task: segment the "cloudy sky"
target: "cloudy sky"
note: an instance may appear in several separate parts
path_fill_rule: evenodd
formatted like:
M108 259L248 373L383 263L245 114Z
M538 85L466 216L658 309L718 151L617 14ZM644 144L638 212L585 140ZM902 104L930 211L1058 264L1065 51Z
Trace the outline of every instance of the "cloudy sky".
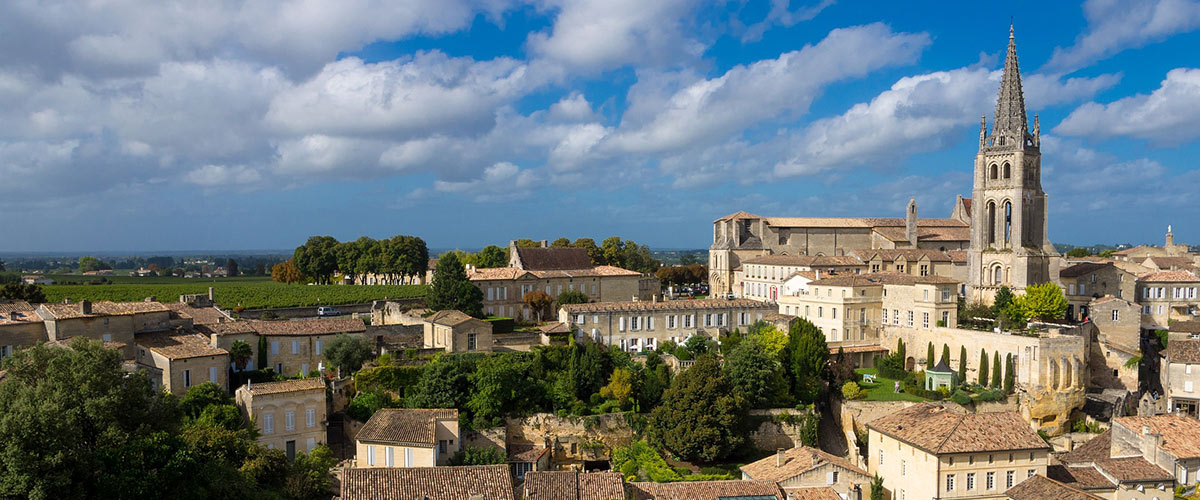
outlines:
M1181 241L1200 243L1200 62L1200 1L1009 2L984 8L972 2L729 1L641 0L214 0L177 2L10 0L0 3L0 251L263 249L292 247L314 233L340 238L418 234L435 247L477 247L518 237L542 238L619 235L661 248L708 246L713 219L738 210L777 216L899 216L914 195L924 216L948 215L955 193L968 195L980 115L992 117L1010 19L1014 19L1029 112L1041 114L1046 191L1051 197L1051 239L1067 243L1159 241L1169 223Z

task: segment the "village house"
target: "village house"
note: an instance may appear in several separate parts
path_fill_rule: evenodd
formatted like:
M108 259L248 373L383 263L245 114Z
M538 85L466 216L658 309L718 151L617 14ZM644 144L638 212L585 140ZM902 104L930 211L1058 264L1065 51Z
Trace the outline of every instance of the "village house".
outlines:
M52 285L56 283L54 279L47 276L29 275L22 276L22 283L29 285Z
M140 302L113 302L107 301L93 302L85 300L77 303L44 303L39 306L36 313L43 321L48 341L55 341L81 336L104 342L118 342L128 346L123 355L125 359L133 359L134 355L131 349L134 343L134 336L139 333L165 330L170 327L170 310L161 303L148 301Z
M1117 260L1140 263L1143 263L1146 259L1164 257L1186 257L1195 259L1197 255L1190 252L1188 245L1184 244L1178 244L1174 242L1174 236L1170 225L1169 224L1167 230L1164 240L1164 246L1160 247L1149 245L1142 245L1114 252L1113 258Z
M1005 492L1006 497L1013 500L1104 500L1104 498L1085 492L1041 475L1035 475Z
M1050 448L1017 412L1000 412L961 414L936 404L920 403L868 423L868 469L871 475L881 477L893 500L961 498L1004 498L1004 492L1021 482L1038 474L1046 475Z
M812 273L818 272L824 275L865 273L866 265L856 257L848 255L844 256L815 256L776 254L751 258L744 261L734 273L734 280L742 285L734 288L735 296L770 302L777 301L783 290L784 281L796 272L804 271Z
M873 477L866 471L844 459L815 448L803 446L778 450L775 456L768 457L741 467L742 479L776 482L788 495L800 490L821 487L832 488L842 500L862 500L870 498L870 488Z
M559 310L558 318L560 322L570 325L587 338L633 352L654 349L667 340L679 343L696 334L715 339L721 334L737 328L743 329L775 311L775 306L763 302L745 299L707 299L697 300L605 302L563 305Z
M1160 364L1160 382L1166 398L1167 408L1170 413L1200 419L1200 332L1195 333L1177 330L1185 330L1196 329L1183 327L1178 322L1171 325L1167 349L1161 352L1162 360ZM1187 322L1196 326L1199 322Z
M24 301L0 301L0 359L10 356L18 349L32 346L39 342L47 341L47 336L42 318L36 314L34 306Z
M1080 322L1089 317L1089 305L1092 300L1108 295L1127 300L1136 300L1136 287L1137 275L1111 262L1083 262L1061 269L1059 274L1061 284L1068 302L1067 319Z
M228 382L226 378L229 371L229 360L228 351L212 346L204 336L181 329L138 334L135 341L137 349L136 360L139 365L152 367L161 372L161 384L167 391L177 395L182 395L191 387L210 381L228 393Z
M385 408L375 412L368 421L356 435L355 467L429 467L445 465L460 448L458 413L456 409L403 409Z
M1092 368L1089 383L1093 386L1104 388L1121 389L1132 392L1139 391L1138 364L1127 365L1130 359L1142 356L1140 344L1141 323L1140 307L1133 302L1112 296L1103 296L1089 301L1087 308L1097 333L1093 352L1097 349L1102 356L1091 356Z
M507 316L523 321L536 320L536 313L523 303L524 295L538 289L556 300L563 291L583 292L591 301L602 302L634 300L650 300L661 295L657 278L647 277L637 272L607 265L593 265L585 249L571 248L518 248L513 241L509 246L510 260L508 267L496 268L467 268L468 280L480 289L484 294L483 309L488 316Z
M248 383L236 389L235 400L244 417L253 423L259 434L257 441L268 449L283 449L289 459L294 459L298 450L309 454L317 445L325 444L327 433L327 405L326 386L324 380L318 377L259 383Z
M1176 415L1160 415L1158 416L1132 416L1113 419L1111 430L1112 434L1111 457L1115 458L1128 457L1140 457L1173 475L1177 484L1192 484L1200 482L1200 420Z
M477 466L419 467L402 468L398 467L346 468L342 470L339 499L346 500L513 500L516 496L512 477L506 464Z
M319 368L324 360L324 347L340 334L365 338L366 326L361 320L350 318L307 318L305 319L269 321L258 320L240 321L226 321L196 326L198 331L207 335L214 346L228 350L234 342L241 340L250 344L253 354L245 369L272 369L279 375L307 375ZM266 347L266 366L257 366L260 349Z
M1200 278L1191 271L1157 271L1142 275L1137 279L1138 302L1142 307L1142 328L1150 330L1168 328L1171 321L1186 321L1196 319L1200 312Z
M423 323L423 344L425 348L440 348L452 353L469 352L491 352L493 341L493 328L492 323L475 318L456 310L445 310L434 313L425 319Z
M1173 495L1174 479L1170 473L1140 456L1112 454L1112 429L1100 434L1069 452L1059 456L1059 465L1048 466L1047 477L1068 486L1108 500L1166 500Z

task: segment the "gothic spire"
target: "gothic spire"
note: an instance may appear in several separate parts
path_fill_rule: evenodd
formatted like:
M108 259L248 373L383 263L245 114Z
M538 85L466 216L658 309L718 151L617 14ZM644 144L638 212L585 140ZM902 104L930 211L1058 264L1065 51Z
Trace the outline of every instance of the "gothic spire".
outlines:
M1010 35L993 126L993 135L997 138L1005 137L1005 144L1023 144L1028 132L1028 126L1021 83L1013 28L1010 24ZM1000 145L997 141L993 145Z

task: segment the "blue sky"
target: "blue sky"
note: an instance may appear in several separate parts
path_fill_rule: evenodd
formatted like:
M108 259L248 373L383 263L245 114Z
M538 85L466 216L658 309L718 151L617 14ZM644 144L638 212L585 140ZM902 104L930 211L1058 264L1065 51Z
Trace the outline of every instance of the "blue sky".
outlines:
M713 219L740 209L766 216L898 216L909 198L917 197L922 216L946 216L956 194L968 195L981 113L991 122L1010 19L1015 25L1028 109L1042 118L1044 187L1050 197L1050 238L1062 243L1159 242L1168 223L1182 242L1199 243L1200 74L1193 50L1200 45L1200 1L1011 2L986 8L967 2L736 1L700 3L678 0L486 0L298 2L288 1L166 3L17 1L0 4L0 226L0 251L153 250L290 248L314 233L340 238L419 234L433 247L476 247L515 239L620 235L659 248L707 247Z

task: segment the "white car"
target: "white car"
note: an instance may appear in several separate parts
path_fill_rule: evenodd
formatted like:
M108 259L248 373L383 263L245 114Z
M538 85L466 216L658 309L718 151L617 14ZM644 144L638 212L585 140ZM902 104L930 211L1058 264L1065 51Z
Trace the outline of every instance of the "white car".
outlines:
M324 306L318 308L317 313L319 317L332 316L337 316L342 315L340 311L332 307Z

